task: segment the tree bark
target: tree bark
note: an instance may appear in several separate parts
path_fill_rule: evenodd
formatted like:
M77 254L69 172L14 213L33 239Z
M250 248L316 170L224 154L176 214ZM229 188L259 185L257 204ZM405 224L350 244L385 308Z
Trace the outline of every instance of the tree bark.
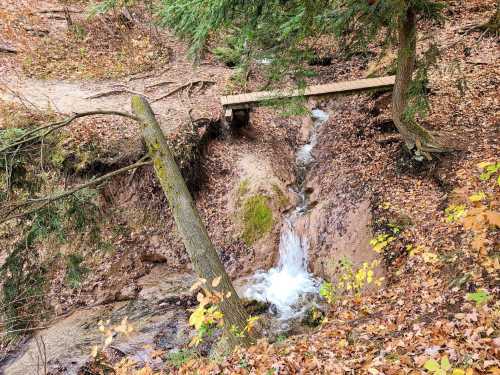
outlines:
M164 135L156 120L149 104L142 96L132 96L132 107L134 114L138 117L143 129L143 137L147 145L157 175L168 201L177 226L196 273L199 277L207 280L206 288L213 292L218 292L224 294L224 299L219 306L224 316L224 326L231 346L241 345L245 346L252 343L253 339L247 335L239 337L233 333L233 327L239 332L243 332L249 317L240 300L210 239L192 198L168 145ZM221 282L214 288L211 282L218 277L222 277Z
M396 77L393 91L392 108L393 120L395 125L403 137L406 144L410 150L415 147L424 152L442 152L447 149L438 142L432 134L426 129L418 124L414 121L408 121L404 119L404 114L408 104L408 90L412 80L412 76L415 68L416 54L416 15L414 9L410 6L405 13L399 18L398 31L399 47L398 52Z

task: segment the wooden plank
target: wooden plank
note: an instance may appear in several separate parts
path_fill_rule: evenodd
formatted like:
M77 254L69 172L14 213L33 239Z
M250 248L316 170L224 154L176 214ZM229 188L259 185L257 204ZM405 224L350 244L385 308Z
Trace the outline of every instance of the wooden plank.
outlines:
M302 96L310 96L331 94L343 92L350 92L369 89L390 87L394 85L395 80L395 76L387 76L384 77L364 79L311 86L301 90L297 89L265 91L226 96L220 98L221 104L225 107L237 108L246 104L256 103L265 100L287 98Z

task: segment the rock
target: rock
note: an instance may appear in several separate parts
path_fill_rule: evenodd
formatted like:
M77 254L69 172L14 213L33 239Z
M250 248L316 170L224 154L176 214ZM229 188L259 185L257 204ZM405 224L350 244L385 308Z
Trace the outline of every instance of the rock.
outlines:
M122 356L128 356L140 364L145 362L154 363L154 345L167 348L181 347L189 342L192 332L188 325L188 314L185 306L170 302L166 302L159 306L159 301L166 298L175 298L178 302L190 298L189 288L196 279L192 274L173 274L164 266L156 266L150 274L139 279L138 286L132 285L125 287L117 293L107 293L100 297L107 300L111 303L90 308L81 309L55 322L48 328L37 331L17 355L9 360L2 369L6 375L19 375L32 374L26 369L34 369L42 358L39 349L39 343L43 339L48 368L48 373L60 373L76 375L82 367L90 361L90 355L93 345L102 345L103 337L98 328L98 322L110 319L111 325L118 325L126 317L134 330L128 337L118 334L114 336L112 346ZM125 302L110 302L117 298L135 298L139 292L138 298Z
M298 142L302 144L303 144L307 143L310 138L314 125L314 123L313 119L309 116L304 116L300 130Z
M187 273L172 273L172 272L167 265L158 265L153 267L150 273L142 277L138 281L138 285L141 289L138 295L139 298L154 301L164 301L188 299L191 298L190 287L196 282L197 278L195 275Z
M309 239L309 266L311 272L327 280L333 280L338 274L338 263L344 257L348 258L356 265L366 262L370 262L378 258L378 254L373 251L369 243L372 237L370 204L367 199L352 205L334 200L319 202L308 215L302 217L297 224L297 229L302 236ZM381 267L378 267L375 273L377 277L382 274Z
M139 291L139 288L134 284L130 284L121 289L118 293L116 297L116 301L121 301L130 300L136 298Z

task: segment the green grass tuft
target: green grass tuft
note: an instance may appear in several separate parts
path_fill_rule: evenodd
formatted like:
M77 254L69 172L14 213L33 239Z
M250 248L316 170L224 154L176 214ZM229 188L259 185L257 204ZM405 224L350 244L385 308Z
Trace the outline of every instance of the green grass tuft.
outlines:
M184 364L188 362L191 358L197 354L192 350L188 349L182 349L177 351L169 353L167 359L174 367L179 368Z

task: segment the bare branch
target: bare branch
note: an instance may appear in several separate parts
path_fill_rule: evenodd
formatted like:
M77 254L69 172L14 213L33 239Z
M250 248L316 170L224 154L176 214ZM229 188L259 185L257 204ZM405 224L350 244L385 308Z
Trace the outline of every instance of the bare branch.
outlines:
M138 121L137 117L125 112L113 111L101 111L91 111L87 112L77 113L65 120L58 122L42 126L31 131L22 136L15 140L10 144L0 149L0 153L4 152L9 149L29 142L41 137L45 137L54 131L58 129L68 125L73 121L79 118L87 116L100 115L114 115L126 117L134 120ZM38 132L43 130L48 129L42 134L36 135L32 135Z
M58 200L62 199L71 195L82 189L102 183L104 181L129 170L152 164L151 161L140 161L109 173L102 176L86 182L61 193L46 197L34 199L20 203L14 207L11 208L0 220L0 224L2 224L13 219L21 217L35 212ZM40 203L37 207L17 214L11 215L11 213L33 203Z

